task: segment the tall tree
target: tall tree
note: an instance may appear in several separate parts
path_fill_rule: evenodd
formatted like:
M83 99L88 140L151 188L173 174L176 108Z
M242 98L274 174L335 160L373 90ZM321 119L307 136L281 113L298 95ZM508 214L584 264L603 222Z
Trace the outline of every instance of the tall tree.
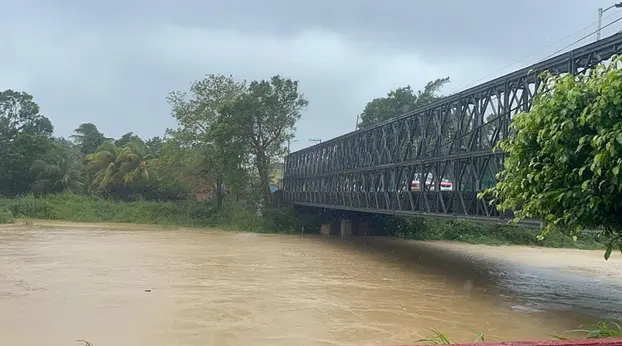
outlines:
M270 164L272 159L280 157L285 153L287 140L293 138L296 123L300 119L302 110L307 106L308 102L298 88L298 82L277 75L268 80L254 81L250 83L245 93L240 96L234 103L230 103L223 108L222 127L223 133L228 133L227 137L244 144L254 156L254 162L258 172L261 183L262 194L265 206L270 206L272 202L270 187Z
M79 147L81 152L85 155L91 154L96 152L99 147L108 139L101 133L95 125L91 123L82 123L78 128L74 130L75 134L70 136L74 141L75 145Z
M24 92L18 92L10 89L0 92L0 195L13 195L27 192L30 188L31 181L29 171L34 160L45 157L50 147L51 138L53 127L49 119L41 114L38 106L31 95Z
M245 92L245 84L235 81L232 76L216 75L211 74L192 84L189 92L172 92L167 99L172 108L172 115L177 120L178 128L168 133L183 147L194 152L197 160L193 161L196 166L192 170L195 179L200 179L211 184L215 187L218 207L222 205L223 198L222 183L233 183L247 156L243 147L239 145L239 141L223 139L224 135L218 125L222 108L233 102Z
M404 87L392 90L384 97L374 99L368 103L359 117L358 129L362 129L367 128L381 122L398 116L412 110L433 103L442 97L436 94L444 85L450 81L449 77L434 80L427 83L423 90L416 92L409 86Z

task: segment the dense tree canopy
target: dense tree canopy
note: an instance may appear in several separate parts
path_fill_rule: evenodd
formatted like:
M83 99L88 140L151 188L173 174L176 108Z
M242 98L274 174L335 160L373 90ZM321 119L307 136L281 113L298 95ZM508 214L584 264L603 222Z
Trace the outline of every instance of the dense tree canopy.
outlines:
M193 82L189 93L177 91L170 94L167 100L172 107L172 114L178 123L178 128L169 132L170 137L175 139L176 143L188 151L192 151L194 160L190 162L186 161L188 173L196 183L213 185L215 192L218 206L221 206L223 198L223 183L238 189L244 184L244 166L248 158L248 151L239 142L231 138L223 138L221 127L221 111L223 107L236 101L245 91L245 86L243 82L236 82L231 76L215 75L208 75L205 79Z
M26 93L10 90L0 91L0 195L13 195L29 191L31 187L30 170L32 163L36 160L44 158L52 145L52 136L53 128L51 122L44 116L40 114L39 108L32 96Z
M224 139L239 143L251 153L260 179L261 192L265 205L269 205L271 201L269 185L271 161L285 154L287 141L293 137L296 123L300 119L302 110L307 106L308 102L298 88L298 82L278 76L274 76L269 80L256 81L251 83L243 94L236 98L235 102L224 105L221 128Z
M618 246L622 252L622 174L622 71L618 67L622 61L618 59L607 67L601 65L586 75L575 76L567 75L559 77L544 74L540 92L536 98L530 111L520 114L513 119L513 136L501 142L500 148L507 152L504 170L499 176L499 181L494 188L483 193L492 195L500 210L515 210L516 219L530 218L541 219L547 223L547 230L580 230L584 229L601 230L611 241L605 255L607 259L613 248Z
M165 137L154 137L145 141L133 132L127 132L118 138L109 138L92 123L79 124L68 140L52 137L53 128L51 122L39 112L39 108L32 95L8 89L0 94L0 195L13 196L33 192L37 195L62 192L84 193L124 200L140 198L161 199L198 198L203 194L214 196L219 207L227 195L233 195L237 201L242 195L252 199L259 195L267 207L272 202L269 185L280 180L274 175L284 152L285 142L293 136L295 125L307 103L298 90L298 82L279 76L266 80L248 82L235 80L232 76L210 75L193 83L188 92L174 91L167 98L178 126L165 130Z
M386 97L377 98L367 103L363 111L360 115L360 120L358 124L359 129L367 128L381 122L398 116L407 112L434 102L442 97L436 94L444 85L450 81L449 77L434 80L427 83L423 90L416 92L409 86L396 89L389 92Z

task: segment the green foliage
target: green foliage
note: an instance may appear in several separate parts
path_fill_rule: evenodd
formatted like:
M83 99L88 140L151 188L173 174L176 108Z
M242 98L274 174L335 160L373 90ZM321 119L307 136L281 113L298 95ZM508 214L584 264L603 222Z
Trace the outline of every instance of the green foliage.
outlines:
M123 135L118 139L114 141L115 146L119 147L123 147L130 143L131 142L142 142L142 140L137 136L132 133L134 132L128 132Z
M32 191L39 194L69 191L76 193L82 192L83 186L83 171L84 167L79 159L79 155L73 149L68 142L61 140L56 140L51 143L49 151L45 158L35 160L30 169L31 174L34 179L32 186Z
M367 104L360 116L360 122L358 125L359 129L367 128L386 120L396 117L405 113L432 103L441 98L435 94L451 79L447 77L428 82L422 91L415 92L410 86L403 87L390 91L386 97L378 98L374 99Z
M285 154L287 141L293 137L296 123L300 119L302 110L307 106L308 102L298 88L298 82L279 76L274 76L269 80L253 81L246 88L244 93L236 98L235 102L223 105L219 126L221 137L242 144L252 154L259 177L264 206L270 208L272 201L269 185L270 181L270 161Z
M448 337L439 331L435 329L431 329L433 335L429 337L417 340L414 342L422 342L441 345L444 344L455 344L454 342L450 341ZM472 343L484 343L485 341L483 333L478 333L477 338Z
M176 152L184 151L184 155L188 155L190 159L185 159L178 156L174 158L168 157L168 161L176 161L178 167L183 168L184 175L191 177L195 184L215 186L218 206L221 206L223 198L222 184L228 184L237 194L248 179L245 168L248 164L249 158L248 151L243 142L223 131L221 119L221 109L235 102L245 91L245 84L237 82L230 76L216 75L208 75L207 77L192 84L189 93L179 91L169 94L168 101L172 108L172 114L179 124L177 129L168 131L171 140L177 147ZM171 153L173 148L172 144L166 153Z
M616 57L610 66L600 65L585 75L574 76L570 75L561 76L543 75L541 87L530 111L517 115L512 124L513 136L500 142L500 148L508 154L504 162L504 168L495 187L484 192L480 196L489 195L500 210L515 210L516 219L532 218L546 221L545 234L555 231L567 231L571 234L581 229L598 229L610 240L604 258L609 257L614 247L622 250L622 206L619 202L622 197L622 177L619 173L622 165L622 71L619 67L622 60Z
M31 166L34 161L45 156L50 146L53 129L51 122L45 117L39 113L39 108L31 95L23 92L17 92L9 89L0 93L0 195L14 195L28 192L32 182L29 172Z
M111 186L125 186L143 179L149 178L148 169L148 163L154 159L153 155L147 153L145 145L140 141L132 141L127 143L124 147L118 147L112 142L105 142L98 148L96 152L87 156L87 168L94 173L93 179L91 185L94 190L99 190L108 192Z
M569 333L581 333L588 339L622 338L622 328L619 323L612 322L600 321L593 326L581 326L577 329L566 332ZM441 332L435 329L431 329L433 335L429 337L417 340L414 342L422 342L439 345L444 344L456 344ZM484 343L485 341L483 333L478 333L477 337L473 343ZM563 340L567 340L568 338L557 336L552 336L556 339Z
M14 219L12 212L9 210L4 208L0 208L0 224L3 224L12 223Z
M219 210L213 202L189 200L170 202L139 201L131 202L117 202L109 199L65 193L36 197L32 195L9 199L0 199L0 221L5 214L8 223L12 221L13 217L23 219L40 219L81 222L113 222L200 227L218 227L240 231L268 233L293 233L293 215L290 211L274 210L261 216L254 210L243 204L227 203Z
M581 326L577 329L568 332L575 333L580 333L584 334L586 338L591 339L614 338L618 338L622 337L622 328L620 324L614 322L600 321L594 325L589 326Z
M421 218L390 218L383 223L386 227L386 233L397 237L420 240L454 241L478 244L501 245L515 245L538 246L560 248L601 249L605 247L607 243L598 234L584 233L577 234L576 240L569 236L558 232L551 234L543 239L537 236L541 232L537 229L517 226L509 224L493 225L477 224L464 221L450 221Z
M82 123L78 128L74 130L75 134L71 136L79 150L85 155L91 154L96 152L97 148L101 146L105 141L109 139L104 136L97 128L94 124L90 123Z

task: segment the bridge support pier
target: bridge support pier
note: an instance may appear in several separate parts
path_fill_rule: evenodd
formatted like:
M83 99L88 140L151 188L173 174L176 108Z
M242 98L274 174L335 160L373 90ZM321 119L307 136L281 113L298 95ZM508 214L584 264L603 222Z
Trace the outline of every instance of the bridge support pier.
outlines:
M325 235L330 235L331 231L331 229L330 224L324 223L325 224L321 224L320 229L320 234Z
M340 230L340 236L343 237L344 237L352 235L352 221L349 219L341 219Z
M341 219L339 220L333 220L328 223L324 223L320 225L320 234L325 235L339 235L342 237L349 236L353 234L352 220L348 219Z

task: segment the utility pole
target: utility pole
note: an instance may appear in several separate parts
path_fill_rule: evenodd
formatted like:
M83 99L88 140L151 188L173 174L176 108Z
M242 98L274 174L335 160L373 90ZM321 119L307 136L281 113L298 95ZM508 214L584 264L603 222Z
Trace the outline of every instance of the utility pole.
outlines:
M622 8L622 2L619 2L604 9L602 8L598 8L598 19L596 35L596 41L600 40L601 34L602 23L602 19L603 13L613 8Z

